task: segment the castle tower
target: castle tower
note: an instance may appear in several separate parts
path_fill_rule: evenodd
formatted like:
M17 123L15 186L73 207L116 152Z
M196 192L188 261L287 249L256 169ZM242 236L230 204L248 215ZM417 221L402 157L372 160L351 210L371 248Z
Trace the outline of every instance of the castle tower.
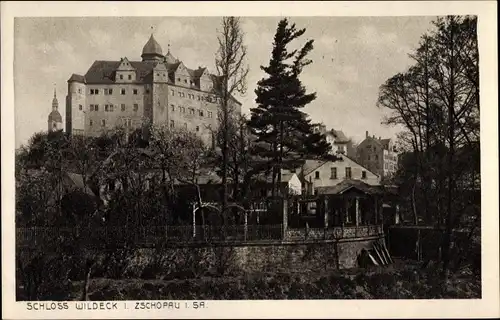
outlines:
M152 33L148 41L143 48L141 57L143 62L162 62L164 59L161 46L159 44L155 39L153 35Z
M58 101L56 95L56 91L54 88L54 94L52 102L52 110L48 117L48 131L50 132L55 131L62 130L62 117L60 114L58 110Z

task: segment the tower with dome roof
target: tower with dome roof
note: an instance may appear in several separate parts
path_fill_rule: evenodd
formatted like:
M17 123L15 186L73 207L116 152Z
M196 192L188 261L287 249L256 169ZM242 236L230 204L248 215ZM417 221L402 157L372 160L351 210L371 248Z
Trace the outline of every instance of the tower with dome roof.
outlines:
M54 88L54 93L52 103L52 110L49 115L48 118L48 131L50 132L55 131L62 130L62 117L58 110L58 101L56 95L56 91Z

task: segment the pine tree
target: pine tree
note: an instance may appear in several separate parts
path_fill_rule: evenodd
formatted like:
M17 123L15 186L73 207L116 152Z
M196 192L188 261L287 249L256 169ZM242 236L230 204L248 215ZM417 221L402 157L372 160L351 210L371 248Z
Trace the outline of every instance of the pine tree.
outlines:
M282 19L279 23L274 39L272 55L268 66L260 66L267 76L259 81L257 89L255 90L257 107L251 109L251 117L249 123L251 133L258 137L253 151L259 156L269 160L269 169L272 170L273 194L275 196L277 182L281 181L281 169L295 167L300 159L307 157L325 156L330 149L324 135L312 132L312 124L307 114L300 110L316 98L316 93L307 93L299 78L304 67L313 62L305 57L313 48L313 40L308 40L300 50L288 51L287 47L291 42L304 34L305 29L297 30L294 23L290 25L288 19Z

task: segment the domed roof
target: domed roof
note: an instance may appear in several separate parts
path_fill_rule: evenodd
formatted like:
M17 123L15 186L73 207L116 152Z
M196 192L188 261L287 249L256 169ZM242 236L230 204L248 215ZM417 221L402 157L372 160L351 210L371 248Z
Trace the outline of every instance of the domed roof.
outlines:
M62 117L60 113L56 110L54 110L49 114L48 119L49 121L60 122L62 122Z
M163 55L161 46L159 44L154 38L153 34L151 34L151 36L148 41L143 48L142 55Z
M167 54L165 56L165 62L167 62L169 64L174 64L179 62L179 60L173 56L170 52L170 50L168 50Z

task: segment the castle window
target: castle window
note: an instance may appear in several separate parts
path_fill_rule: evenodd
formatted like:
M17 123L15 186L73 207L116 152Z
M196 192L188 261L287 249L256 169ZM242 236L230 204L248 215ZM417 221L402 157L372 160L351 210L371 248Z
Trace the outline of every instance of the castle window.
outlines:
M99 111L99 105L95 104L97 105L94 105L94 109L95 111Z
M368 155L367 158L368 161L370 161L370 155Z
M194 108L189 108L189 113L192 115L194 115L195 111Z
M126 108L125 104L121 104L121 110L124 111L126 110Z
M80 93L81 95L82 92L81 88L78 88L78 93Z
M345 170L345 174L347 179L349 179L353 176L352 175L351 167L346 167Z
M131 127L132 126L131 119L126 119L126 125L127 127Z
M110 108L109 106L110 110L110 112L113 112L114 111L114 107L113 104L110 104Z
M109 110L109 106L107 103L105 106L105 111L108 112Z
M175 94L174 90L171 90L171 95L174 96L175 96Z
M128 75L128 80L131 80L132 78L132 76L130 75Z
M337 169L336 167L332 167L331 170L331 179L337 179Z
M92 126L93 125L93 121L91 120L89 120L89 126Z
M151 93L150 92L150 91L147 87L145 90L146 95L147 94Z
M317 171L315 173L315 179L319 179L320 177L320 173L321 172Z
M138 104L134 104L133 107L134 112L138 111Z
M180 82L182 80L179 78L177 78L177 81Z
M367 175L365 170L363 170L362 173L362 179L366 179Z
M171 110L174 111L175 111L175 107L172 103L171 105Z
M170 123L170 128L174 128L174 120L171 120Z
M110 88L109 90L108 88L109 95L112 95L113 91L114 90Z
M184 82L187 83L187 79L184 79Z
M204 116L203 110L199 110L199 116L202 117Z
M79 108L80 111L83 110L83 107L80 103Z
M378 155L375 155L375 160L378 160Z
M123 75L120 75L120 79L123 80Z
M166 77L166 74L164 72L163 77Z
M133 89L133 94L136 95L138 94L138 90L137 89Z
M213 116L213 113L210 111L208 111L208 115L206 115L210 118L214 117Z
M101 126L103 126L103 128L106 124L105 120L103 118L101 121Z
M199 126L196 126L196 131L199 132L200 130Z
M125 95L126 91L125 89L121 89L121 95Z
M200 99L200 95L199 96L198 94L197 99L199 102L201 98Z

